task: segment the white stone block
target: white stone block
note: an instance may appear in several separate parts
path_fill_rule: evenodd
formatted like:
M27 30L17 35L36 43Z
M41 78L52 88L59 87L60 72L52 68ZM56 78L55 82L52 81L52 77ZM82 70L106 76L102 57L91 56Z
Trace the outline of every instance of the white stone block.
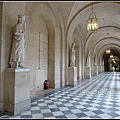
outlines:
M4 96L5 100L4 105L4 110L13 114L16 115L30 108L30 76L29 69L23 68L13 69L15 68L8 68L6 69L5 70L5 87Z
M94 66L93 71L93 75L96 75L97 77L98 73L98 66L96 66L98 65Z
M71 86L75 86L77 83L77 67L68 67L68 85Z
M89 67L85 67L85 77L86 79L90 79L91 77L91 68Z

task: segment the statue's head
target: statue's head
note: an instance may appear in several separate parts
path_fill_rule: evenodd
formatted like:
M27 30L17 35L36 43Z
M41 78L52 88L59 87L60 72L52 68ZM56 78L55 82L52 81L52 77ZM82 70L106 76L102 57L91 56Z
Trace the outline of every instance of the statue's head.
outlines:
M21 14L19 14L18 17L18 22L23 22L21 23L25 22L25 15Z
M21 14L20 15L19 13L18 18L25 18L25 15Z
M72 46L75 46L75 43L72 43Z

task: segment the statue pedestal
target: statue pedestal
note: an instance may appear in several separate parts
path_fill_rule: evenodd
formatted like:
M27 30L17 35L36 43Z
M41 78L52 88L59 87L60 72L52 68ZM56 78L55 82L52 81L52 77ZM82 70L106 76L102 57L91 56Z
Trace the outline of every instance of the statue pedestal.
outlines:
M104 72L104 66L102 66L102 72Z
M102 66L99 66L98 72L101 73L102 73Z
M68 86L72 86L77 85L77 67L68 67Z
M85 67L85 77L86 79L90 79L91 77L91 68L89 67Z
M93 73L93 75L98 75L98 66L96 66L98 65L94 66Z
M4 110L13 114L14 115L16 115L30 108L31 104L30 95L30 78L29 69L23 68L17 68L19 69L12 68L8 68L6 69L5 70L5 80L4 87L5 85L4 94Z

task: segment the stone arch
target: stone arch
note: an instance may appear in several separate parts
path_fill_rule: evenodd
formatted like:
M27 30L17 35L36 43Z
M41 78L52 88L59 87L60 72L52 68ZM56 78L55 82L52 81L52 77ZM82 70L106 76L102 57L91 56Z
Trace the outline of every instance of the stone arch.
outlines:
M97 32L93 34L91 34L87 37L85 45L85 50L88 51L88 47L90 43L91 40L94 39L96 41L94 45L93 44L94 55L96 50L96 49L98 45L98 43L99 43L103 40L110 38L116 39L120 39L119 37L120 33L120 29L119 28L107 26L108 27L99 28L99 32ZM115 31L117 32L117 36L116 36L112 34L114 30ZM103 43L105 44L110 41L107 40L107 41ZM106 33L109 33L109 35L108 37Z
M114 46L115 50L119 45L119 40L114 38L110 39L111 38L107 38L109 39L109 44L107 39L104 39L97 43L95 47L94 48L94 54L98 54L98 60L102 54L103 55L106 49L109 48L113 48ZM99 44L105 44L101 47L100 48L101 45ZM96 47L99 46L99 48ZM102 51L104 52L101 52ZM100 54L101 54L101 55L100 56Z
M120 66L119 62L120 64L120 58L117 56L113 56L113 58L109 58L108 60L109 66L110 71L113 71L113 66L112 68L113 65L117 67L119 69L117 70L118 72L120 68L119 64ZM117 62L112 62L115 61ZM114 59L114 60L113 61L113 59ZM114 67L114 69L115 69L115 68Z
M104 56L103 55L104 55L107 48L114 49L117 50L120 53L119 51L120 51L120 45L116 44L115 43L113 44L113 43L110 44L110 43L103 46L103 47L100 48L99 52L98 52L98 60L100 60L100 57L103 60L103 58ZM108 63L104 64L104 67L107 70L108 68L106 68L106 65L108 66L109 65ZM107 64L108 64L108 65Z
M81 30L79 29L81 28L77 27L74 32L73 35L73 39L76 44L76 60L77 74L77 78L79 81L82 77L82 69L81 71L82 67L82 56L81 58L82 55L82 51L81 53L82 49L81 46L82 48L82 39L83 38L79 37L83 35L79 32Z
M62 16L61 10L58 10L59 7L58 4L56 4L53 2L54 3L50 2L49 3L53 9L56 17L57 17L60 25L61 33L61 68L60 66L61 70L61 75L60 73L61 77L60 79L61 81L61 87L64 86L65 86L65 73L66 75L65 66L65 41L66 43L65 38L65 33L64 24Z
M61 71L61 31L59 19L55 12L49 3L37 3L32 2L34 3L26 3L26 5L25 12L28 18L28 25L29 23L28 32L28 39L29 41L27 45L27 52L31 51L31 53L34 53L34 58L32 58L31 63L34 62L34 66L29 68L31 69L31 76L30 80L32 84L31 89L31 90L35 89L38 90L42 90L43 88L43 86L44 80L48 79L49 81L50 88L59 88L61 85L61 80L60 82L61 75L60 77ZM36 49L40 46L38 45L40 41L39 38L40 37L38 33L45 36L46 39L48 39L47 49L48 51L47 56L48 60L47 69L39 69L37 68L38 64L38 58L41 56L38 56L38 49ZM29 30L34 31L34 34L31 34ZM27 57L28 58L30 58L31 54L29 53ZM32 39L34 39L34 43L31 43ZM29 67L30 61L27 63L26 63ZM31 49L32 47L33 51ZM36 78L36 80L33 79Z
M120 45L116 44L106 44L108 45L104 45L99 51L98 53L98 57L99 59L101 55L102 57L105 51L108 47L111 49L117 49L115 50L120 51Z

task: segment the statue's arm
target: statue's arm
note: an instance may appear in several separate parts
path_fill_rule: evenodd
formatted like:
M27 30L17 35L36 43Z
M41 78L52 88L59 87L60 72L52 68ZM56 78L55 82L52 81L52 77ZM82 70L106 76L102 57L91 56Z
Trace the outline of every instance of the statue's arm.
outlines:
M18 36L16 35L20 36L25 34L23 33L15 32L14 35Z

